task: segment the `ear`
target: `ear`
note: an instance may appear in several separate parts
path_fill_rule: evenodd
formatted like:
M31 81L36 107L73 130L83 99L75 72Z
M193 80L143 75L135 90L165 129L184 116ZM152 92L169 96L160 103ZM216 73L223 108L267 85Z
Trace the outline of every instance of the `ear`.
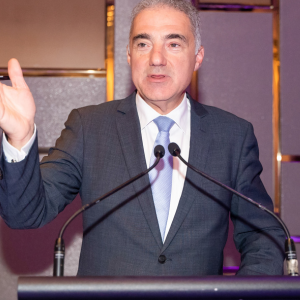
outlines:
M131 57L129 45L128 44L126 48L127 52L127 61L130 67L131 65Z
M196 56L196 59L194 71L197 71L200 67L204 58L204 50L203 46L201 46Z

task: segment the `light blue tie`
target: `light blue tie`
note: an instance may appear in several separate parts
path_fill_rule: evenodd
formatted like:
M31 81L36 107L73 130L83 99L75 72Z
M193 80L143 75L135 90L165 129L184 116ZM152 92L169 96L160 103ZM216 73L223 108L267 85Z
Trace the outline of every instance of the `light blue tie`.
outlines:
M170 204L172 183L173 159L168 150L168 146L170 142L169 133L171 128L175 122L171 119L167 117L161 116L153 120L157 126L159 131L154 144L153 150L158 145L162 145L165 149L165 155L160 161L156 168L149 173L149 177L151 185L152 193L156 211L158 221L161 234L162 240L164 240L165 233L168 217ZM155 157L153 151L152 152L150 163L151 166L155 161Z

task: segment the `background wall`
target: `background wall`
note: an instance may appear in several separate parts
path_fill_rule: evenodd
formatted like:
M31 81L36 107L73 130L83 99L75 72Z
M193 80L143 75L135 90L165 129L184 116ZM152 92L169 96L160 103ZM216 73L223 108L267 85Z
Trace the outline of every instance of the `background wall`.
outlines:
M0 67L5 67L8 60L12 57L18 58L23 68L91 68L96 69L105 67L105 0L90 0L86 1L76 0L45 0L41 1L33 0L14 0L8 1L4 0L0 0L0 27L2 31L1 37L0 58Z
M114 64L115 64L114 69L115 86L114 91L114 99L121 99L126 97L134 91L135 89L131 79L131 72L130 68L127 63L126 48L129 40L130 20L131 11L140 0L115 0L115 31Z
M280 95L281 99L281 150L283 155L295 155L300 156L300 136L299 132L300 126L300 120L299 116L300 110L300 86L299 82L300 76L300 58L299 54L300 40L299 34L300 30L300 20L299 16L300 8L300 1L294 0L280 1L280 61L281 91ZM282 162L282 183L281 216L286 223L292 235L300 237L300 220L299 216L300 206L299 196L300 192L300 187L299 183L300 177L300 162ZM300 238L298 238L297 250L299 259L300 253Z
M252 122L260 147L261 160L264 167L262 178L269 193L273 196L272 137L272 71L272 13L222 12L205 11L201 12L203 27L202 34L205 51L205 59L198 75L198 98L200 102L220 107ZM80 205L80 199L76 198L74 202L50 224L41 229L23 231L10 229L0 219L0 287L1 291L0 299L16 299L17 277L21 275L51 275L54 242L63 223ZM36 124L37 123L40 147L48 147L54 144L71 109L76 107L104 102L106 91L106 78L53 78L29 77L25 79L32 91L37 104ZM300 45L299 31L300 27L300 4L298 0L283 0L280 7L281 63L281 122L282 154L300 155L299 132L299 74L300 60L297 50ZM135 89L131 81L131 74L126 59L126 46L128 41L130 18L130 12L139 0L115 0L115 45L114 49L115 77L114 93L116 99L124 98ZM290 228L293 235L300 235L297 213L300 209L298 200L300 163L282 163L282 216ZM66 232L66 275L76 275L82 236L82 222L79 217ZM225 249L224 266L234 266L239 264L239 256L233 244L231 227L228 243Z
M272 132L272 109L273 97L272 92L273 58L272 17L272 13L232 12L215 12L210 11L202 13L202 38L205 51L204 61L198 73L198 98L201 103L219 107L249 121L253 124L260 148L260 158L264 168L262 179L269 194L273 197L272 172Z

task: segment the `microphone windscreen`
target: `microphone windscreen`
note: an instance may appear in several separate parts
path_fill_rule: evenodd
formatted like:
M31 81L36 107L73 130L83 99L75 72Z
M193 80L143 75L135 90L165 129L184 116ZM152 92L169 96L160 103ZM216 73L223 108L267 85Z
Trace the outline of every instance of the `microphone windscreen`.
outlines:
M157 145L154 150L154 153L155 157L159 157L162 158L165 154L165 150L163 146L161 145Z
M176 143L171 143L168 145L168 149L171 155L174 156L178 156L178 153L179 155L181 151L179 147Z

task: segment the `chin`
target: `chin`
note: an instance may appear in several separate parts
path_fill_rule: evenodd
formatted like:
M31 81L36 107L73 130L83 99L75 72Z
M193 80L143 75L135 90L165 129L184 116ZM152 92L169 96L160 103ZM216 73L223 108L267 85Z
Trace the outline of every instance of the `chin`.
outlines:
M173 94L168 92L167 88L164 88L164 89L160 91L160 89L155 88L150 90L149 90L142 94L145 97L150 100L155 101L165 101L171 98L172 98Z
M170 95L166 95L158 94L160 95L154 94L149 94L145 96L148 98L146 99L149 99L151 101L166 101L170 99L171 97Z

